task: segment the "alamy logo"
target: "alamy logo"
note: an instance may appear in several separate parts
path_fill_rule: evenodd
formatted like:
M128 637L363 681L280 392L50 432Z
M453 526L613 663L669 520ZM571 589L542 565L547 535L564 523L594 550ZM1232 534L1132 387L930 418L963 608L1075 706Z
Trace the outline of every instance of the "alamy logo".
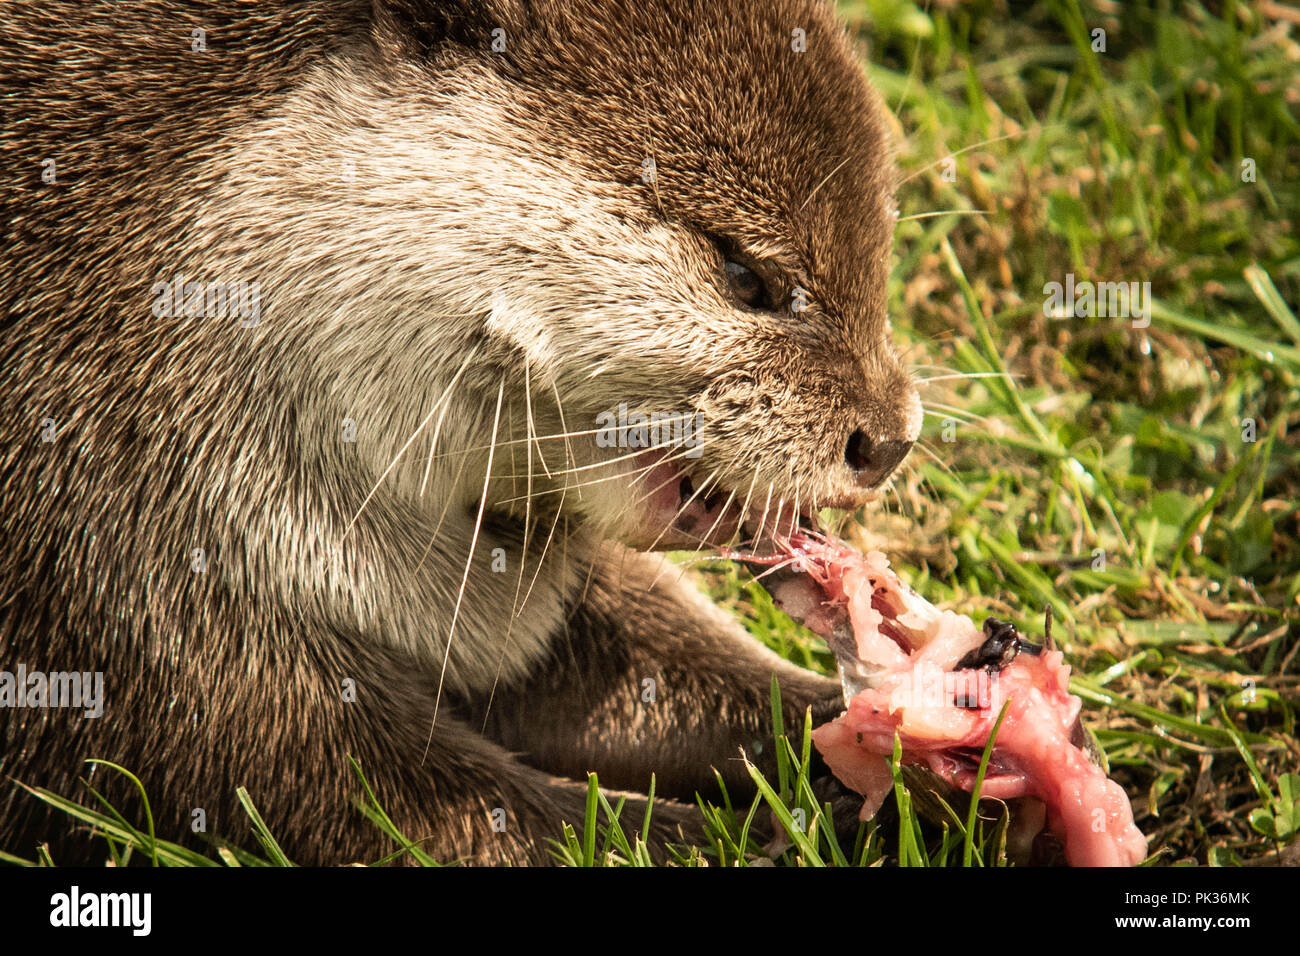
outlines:
M1065 283L1051 282L1045 284L1042 291L1046 297L1043 314L1050 318L1089 318L1094 317L1133 318L1133 328L1145 328L1150 325L1151 303L1150 282L1076 282L1072 272L1065 277Z
M148 936L151 930L151 894L147 892L119 893L82 893L77 885L73 885L68 893L56 893L51 898L50 925L56 927L130 927L134 936Z
M151 289L153 295L152 314L157 318L174 317L220 319L239 318L244 329L259 325L261 315L260 304L261 297L260 282L232 281L191 282L178 275L170 283L162 281L156 282Z
M629 413L627 403L619 403L616 412L612 410L602 412L596 416L596 444L602 448L661 448L670 446L685 448L684 457L699 458L702 453L698 437L704 414L698 411L693 414L633 411Z
M15 672L0 671L0 707L21 708L84 708L83 717L98 718L103 714L103 672L56 672L28 671L25 665L19 664Z

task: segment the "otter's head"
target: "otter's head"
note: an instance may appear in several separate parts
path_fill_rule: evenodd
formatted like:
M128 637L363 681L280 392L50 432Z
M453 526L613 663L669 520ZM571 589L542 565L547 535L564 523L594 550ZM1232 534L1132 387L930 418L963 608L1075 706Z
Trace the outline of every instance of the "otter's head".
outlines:
M309 105L322 149L366 158L383 176L362 176L347 201L368 214L364 230L326 229L381 310L363 341L359 320L321 344L358 362L358 350L389 349L398 338L377 324L401 312L403 348L384 363L409 362L412 375L453 337L477 357L456 388L478 389L489 426L499 380L515 437L510 474L491 494L496 503L519 498L523 421L531 434L530 499L562 489L563 506L627 543L643 547L723 538L736 529L745 505L751 518L861 505L885 481L919 435L922 405L891 341L885 297L893 228L895 174L883 110L829 4L810 0L460 0L376 2L376 64L366 97L343 97L337 76L316 84L321 105ZM357 388L412 388L398 371ZM335 116L347 116L348 129L327 130Z
M768 3L623 0L558 0L539 4L502 4L461 27L460 43L498 43L481 61L510 91L509 114L523 162L539 172L537 207L503 230L499 254L521 266L500 285L488 327L529 363L534 396L557 399L553 424L572 432L574 502L632 545L731 532L746 501L751 515L859 505L887 478L919 435L921 402L889 339L885 294L894 221L894 167L880 104L827 4L790 0ZM611 480L611 469L637 481Z
M920 432L921 402L890 341L886 288L893 228L895 174L882 109L828 4L798 0L699 3L680 0L561 0L501 7L477 21L469 36L496 37L499 51L482 59L512 92L519 151L539 174L537 210L513 223L502 253L522 265L503 285L488 324L530 363L534 396L558 395L564 423L578 448L575 502L628 543L678 543L709 530L729 534L745 501L751 515L862 504L902 460ZM634 489L591 464L604 460L638 482Z

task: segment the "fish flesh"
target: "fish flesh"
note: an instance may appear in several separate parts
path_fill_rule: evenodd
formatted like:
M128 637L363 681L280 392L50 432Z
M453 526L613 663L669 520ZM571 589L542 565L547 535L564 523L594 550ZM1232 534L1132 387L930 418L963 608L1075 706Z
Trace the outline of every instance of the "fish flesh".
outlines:
M832 537L801 530L781 539L777 554L766 558L745 555L746 562L774 564L773 596L786 611L826 638L839 657L847 707L842 716L813 730L813 742L836 778L865 797L861 818L873 816L894 784L890 764L896 734L900 738L903 763L922 765L947 782L970 793L974 789L981 756L1005 704L1006 708L980 789L982 798L1036 797L1046 806L1046 825L1062 843L1067 863L1076 866L1134 866L1146 857L1146 839L1135 824L1128 796L1089 756L1079 714L1083 702L1068 691L1069 668L1059 650L1024 643L1011 624L989 618L981 629L967 616L936 608L899 579L881 552L863 554Z

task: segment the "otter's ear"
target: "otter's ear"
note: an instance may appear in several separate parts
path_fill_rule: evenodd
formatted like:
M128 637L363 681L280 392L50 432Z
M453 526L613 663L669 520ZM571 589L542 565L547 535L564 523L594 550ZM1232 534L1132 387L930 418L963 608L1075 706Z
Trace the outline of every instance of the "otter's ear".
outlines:
M529 9L540 5L528 0L372 0L376 33L381 43L394 45L409 55L431 55L441 47L453 45L488 53L494 50L493 43L503 44L508 31L529 19Z

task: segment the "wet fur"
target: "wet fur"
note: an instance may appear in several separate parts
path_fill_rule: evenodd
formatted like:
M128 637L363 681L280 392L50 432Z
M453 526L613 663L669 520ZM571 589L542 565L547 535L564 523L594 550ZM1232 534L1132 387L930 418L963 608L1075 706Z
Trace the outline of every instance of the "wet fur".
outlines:
M699 475L726 492L846 506L862 499L842 460L846 429L915 438L920 404L888 340L885 301L894 175L881 112L834 18L822 3L552 0L475 3L58 3L8 2L0 13L4 60L5 247L0 537L0 668L104 670L107 712L96 721L57 710L0 710L5 775L72 795L90 757L113 759L142 776L163 838L187 838L191 808L205 808L211 830L241 841L248 832L233 791L245 785L288 854L302 863L380 858L393 846L352 808L354 755L397 826L439 858L543 863L560 821L581 818L587 769L608 785L642 792L656 772L660 794L688 801L716 767L743 788L737 749L765 739L769 674L779 673L790 718L838 713L837 685L778 661L658 559L624 549L637 521L635 471L583 435L527 442L526 437L590 430L598 412L617 404L705 412ZM154 317L152 283L176 275L261 281L262 323ZM0 848L30 856L43 839L62 863L103 853L24 791L8 785L0 798ZM714 237L727 241L785 302L795 285L809 293L804 313L749 311L730 298ZM659 803L660 839L697 825L693 808ZM129 793L99 770L91 781L131 809ZM808 53L789 50L794 26L808 30ZM192 27L206 29L208 52L190 51ZM44 158L57 160L57 183L40 181ZM39 440L44 418L58 422L56 442ZM346 418L358 423L355 444L339 440ZM659 170L652 185L640 176L647 155ZM495 28L505 29L505 52L490 51ZM645 678L658 685L654 704L641 700ZM193 549L205 549L206 572L192 570Z

